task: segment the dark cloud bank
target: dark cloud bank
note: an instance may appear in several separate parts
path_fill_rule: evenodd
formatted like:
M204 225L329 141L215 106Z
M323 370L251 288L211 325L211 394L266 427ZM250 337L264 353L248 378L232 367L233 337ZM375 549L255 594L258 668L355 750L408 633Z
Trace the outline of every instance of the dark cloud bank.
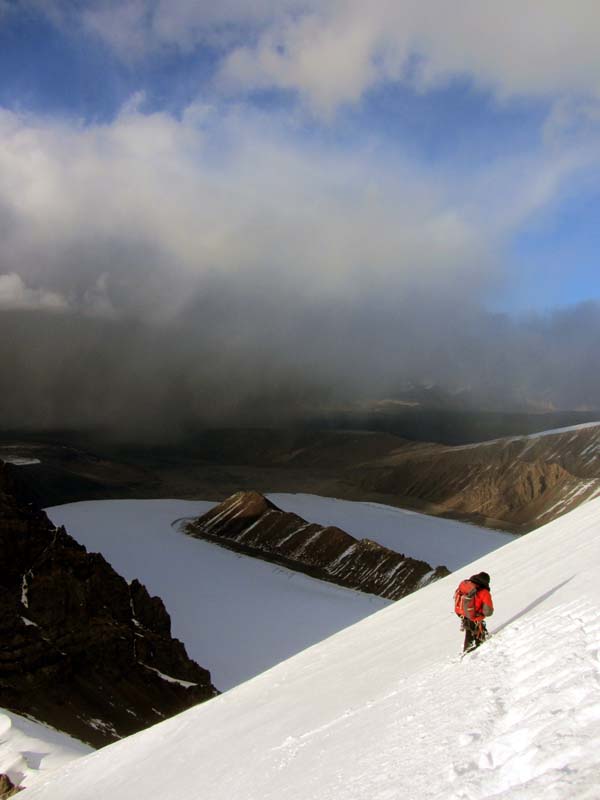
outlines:
M565 409L600 408L600 375L597 368L600 337L600 305L593 303L518 320L415 297L393 303L365 298L365 303L351 306L324 304L298 305L291 296L218 286L191 300L175 321L149 323L124 317L109 319L64 312L25 310L0 311L0 390L4 428L76 428L101 426L122 439L157 441L175 438L189 425L272 425L296 421L339 405L393 396L409 383L434 383L450 391L469 388L484 409L507 410L540 407Z

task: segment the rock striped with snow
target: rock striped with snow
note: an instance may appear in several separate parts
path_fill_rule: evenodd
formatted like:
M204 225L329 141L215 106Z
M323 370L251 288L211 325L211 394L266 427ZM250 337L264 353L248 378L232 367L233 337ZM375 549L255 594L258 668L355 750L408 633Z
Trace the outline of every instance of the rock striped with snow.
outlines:
M186 532L193 536L209 540L243 553L275 562L317 578L330 581L346 587L396 600L449 573L443 565L433 568L425 562L405 556L368 539L359 540L337 527L309 523L296 514L283 511L258 492L238 492L200 518L185 525Z

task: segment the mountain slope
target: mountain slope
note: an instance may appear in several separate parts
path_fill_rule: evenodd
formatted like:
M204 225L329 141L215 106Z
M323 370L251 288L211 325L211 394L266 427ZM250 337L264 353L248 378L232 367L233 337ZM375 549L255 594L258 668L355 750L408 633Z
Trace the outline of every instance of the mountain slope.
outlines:
M575 507L600 492L600 422L458 446L407 440L393 434L363 430L237 430L207 431L186 441L183 448L110 450L101 456L77 448L34 441L0 445L0 455L22 464L19 478L44 506L77 499L162 497L199 498L221 501L238 490L253 489L264 492L302 492L351 500L370 501L517 532L534 529Z
M502 548L455 574L436 582L214 700L72 764L29 792L31 800L161 799L250 800L387 800L398 797L438 800L538 800L596 799L600 765L600 587L597 577L600 566L600 500L595 500L545 527ZM485 568L490 573L497 611L490 627L495 635L482 649L459 661L460 631L450 610L452 593L458 578Z
M503 525L515 530L529 530L554 519L600 493L600 423L589 423L573 427L467 445L449 447L436 444L402 447L366 464L359 465L351 470L352 481L365 494L396 495L399 502L409 505L413 503L427 504L431 513L454 514L490 525Z

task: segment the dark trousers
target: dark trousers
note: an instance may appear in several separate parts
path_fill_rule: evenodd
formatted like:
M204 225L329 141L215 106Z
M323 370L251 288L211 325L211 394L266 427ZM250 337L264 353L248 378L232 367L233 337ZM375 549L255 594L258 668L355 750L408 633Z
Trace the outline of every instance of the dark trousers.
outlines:
M487 633L485 622L475 622L466 618L463 618L463 627L465 634L463 652L477 647L485 640Z

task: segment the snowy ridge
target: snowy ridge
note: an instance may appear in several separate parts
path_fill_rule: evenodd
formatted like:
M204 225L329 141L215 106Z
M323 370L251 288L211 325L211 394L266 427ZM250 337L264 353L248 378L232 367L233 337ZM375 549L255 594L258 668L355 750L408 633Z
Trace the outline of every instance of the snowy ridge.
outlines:
M456 450L464 450L476 448L494 444L503 443L525 442L552 436L559 435L586 430L593 428L597 428L595 439L595 446L600 440L600 421L595 421L541 431L535 433L509 437L503 437L465 445L454 445L451 449ZM572 437L574 442L576 437Z
M522 436L510 437L448 448L448 452L493 447L508 451L511 460L535 461L537 457L547 464L558 463L570 472L574 481L564 487L562 495L553 505L543 509L535 518L537 525L543 524L572 509L582 502L590 500L600 495L600 422L591 422L568 427L549 430Z
M90 800L106 796L114 800L183 800L200 797L204 800L391 800L398 797L423 800L552 800L597 800L600 775L600 587L597 577L600 566L600 500L594 500L531 534L509 544L455 574L430 585L217 698L70 765L30 791L30 800ZM495 636L478 651L459 661L460 634L450 601L458 578L483 569L490 571L497 612L489 625Z
M513 540L513 535L461 522L371 502L350 501L300 493L271 493L266 497L278 506L312 522L341 528L358 539L369 538L388 548L427 562L446 565L451 571Z

